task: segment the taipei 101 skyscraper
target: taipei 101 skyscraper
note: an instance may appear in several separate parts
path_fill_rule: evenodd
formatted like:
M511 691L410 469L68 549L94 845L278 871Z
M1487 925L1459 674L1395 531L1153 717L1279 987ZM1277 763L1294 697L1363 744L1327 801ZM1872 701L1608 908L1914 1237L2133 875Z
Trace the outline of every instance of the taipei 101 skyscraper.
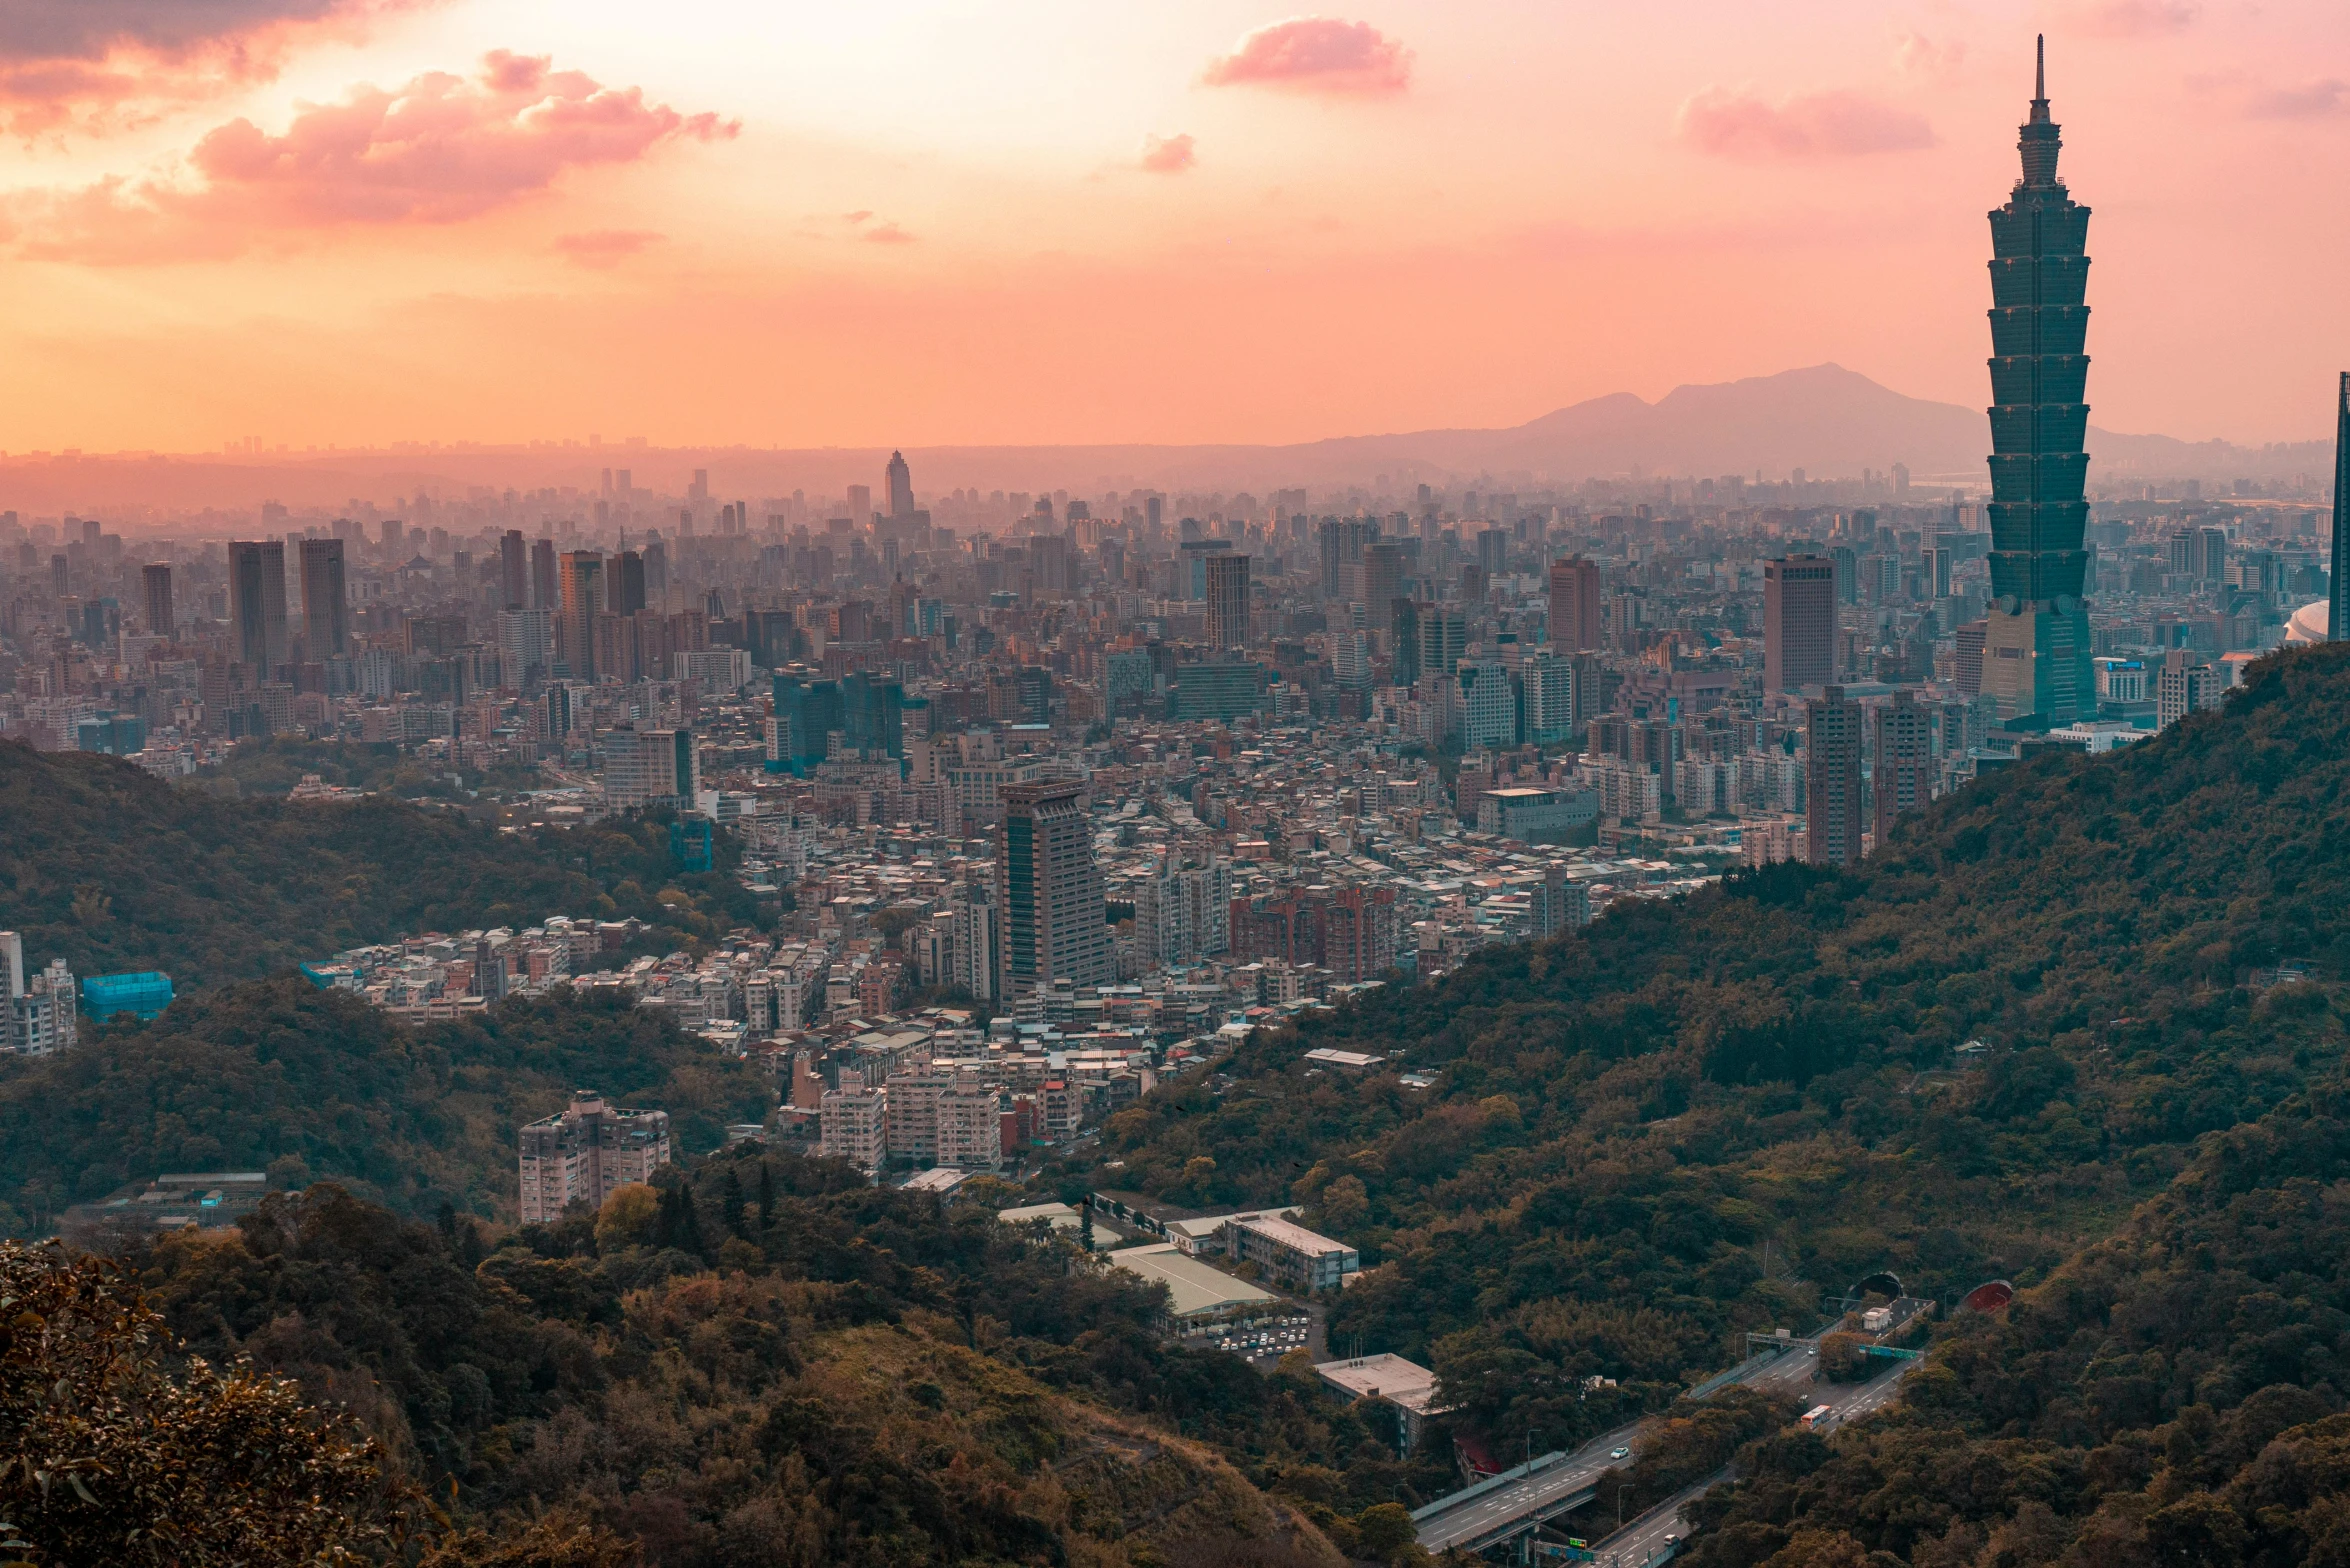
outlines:
M2050 118L2042 40L2035 96L2019 139L2023 173L2005 206L1989 214L1994 246L1991 380L1991 604L1985 636L1981 690L1995 698L2001 720L2014 729L2043 729L2089 717L2095 709L2084 586L2086 379L2085 235L2090 211L2074 201L2057 177L2061 130Z

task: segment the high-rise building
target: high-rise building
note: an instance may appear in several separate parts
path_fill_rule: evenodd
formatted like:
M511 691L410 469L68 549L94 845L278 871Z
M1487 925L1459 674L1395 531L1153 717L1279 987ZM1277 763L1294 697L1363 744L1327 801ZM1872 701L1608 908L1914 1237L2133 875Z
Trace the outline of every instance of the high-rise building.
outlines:
M542 538L532 542L530 556L530 607L555 611L561 606L557 578L557 553L552 539Z
M1072 558L1071 541L1065 534L1037 534L1030 539L1029 552L1033 589L1040 595L1065 595L1073 589L1071 568Z
M1797 556L1765 563L1764 592L1765 689L1772 692L1799 691L1807 687L1824 686L1836 679L1835 653L1837 602L1835 562L1818 556Z
M553 612L544 609L524 608L502 611L497 618L497 633L503 672L502 684L520 689L539 685L550 677L554 660Z
M2340 380L2336 465L2333 493L2328 637L2333 640L2350 640L2350 372L2342 372Z
M1908 689L1897 690L1892 703L1873 709L1873 831L1881 844L1898 818L1929 803L1936 768L1932 752L1932 713L1917 703Z
M350 615L345 573L345 542L340 539L301 539L299 553L302 587L305 657L313 663L350 654Z
M176 615L174 603L172 567L164 562L145 565L141 574L146 628L150 634L170 638L176 634Z
M841 686L831 681L806 682L790 674L777 674L772 682L773 710L778 729L776 756L770 760L771 771L787 772L804 777L827 757L831 733L847 730Z
M1860 704L1847 700L1842 687L1828 686L1823 697L1807 704L1806 815L1808 861L1815 865L1857 864L1863 853L1862 747L1864 714Z
M692 730L682 729L614 730L602 738L605 759L603 782L607 803L616 808L668 805L691 807L699 791L698 750Z
M1602 594L1601 569L1597 563L1579 556L1553 561L1549 573L1549 635L1553 649L1562 653L1596 650L1602 646L1601 612Z
M1209 556L1206 560L1206 614L1209 645L1219 649L1244 648L1250 643L1250 556L1226 553Z
M2094 712L2089 624L2082 596L2086 563L2085 434L2086 227L2091 211L2075 203L2057 176L2061 137L2045 95L2044 42L2035 95L2019 137L2023 173L2005 206L1989 214L1994 239L1991 382L1991 606L1986 633L1983 681L2005 723L2031 728L2070 723Z
M1112 945L1106 919L1102 877L1093 856L1091 823L1074 780L1007 785L1001 790L1004 812L997 836L998 899L1004 930L1003 959L1007 991L1029 991L1062 979L1084 987L1115 980Z
M284 547L280 540L231 542L228 547L231 608L232 647L237 660L257 672L256 680L274 680L289 656Z
M599 551L562 552L559 561L560 610L557 619L557 658L574 678L592 679L599 673L595 660L595 618L608 610L604 559Z
M519 610L529 606L529 583L528 550L523 534L518 530L505 530L500 541L501 592L502 609Z
M893 519L907 519L912 517L916 510L910 475L910 468L900 451L894 451L886 468L885 483L889 516Z
M79 1012L74 978L63 958L53 959L44 971L28 975L19 933L0 930L0 1052L31 1056L46 1056L72 1047L78 1039Z
M838 685L844 743L875 760L885 757L902 759L905 755L903 717L905 702L903 688L898 681L852 670Z
M1960 696L1969 699L1979 696L1983 689L1983 669L1987 621L1975 621L1960 625L1954 631L1954 683Z
M2224 694L2221 673L2186 650L2178 649L2168 653L2156 676L2155 687L2157 727L2166 728L2192 713L2219 706Z
M564 1111L519 1128L520 1216L524 1224L553 1224L575 1201L594 1211L618 1188L648 1181L654 1171L670 1162L668 1114L657 1110L612 1109L595 1090L579 1090Z
M852 485L847 488L847 506L849 519L856 528L862 528L873 522L870 487L865 485Z
M621 551L614 560L610 593L612 613L630 617L648 607L645 561L637 551Z

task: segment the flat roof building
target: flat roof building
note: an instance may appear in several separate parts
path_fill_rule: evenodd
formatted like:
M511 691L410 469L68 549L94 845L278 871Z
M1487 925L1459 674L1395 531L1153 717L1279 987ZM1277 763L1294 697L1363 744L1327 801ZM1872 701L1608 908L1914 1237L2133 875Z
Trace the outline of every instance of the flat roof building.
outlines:
M1345 1276L1359 1271L1359 1251L1270 1212L1252 1212L1231 1216L1224 1231L1226 1251L1236 1260L1256 1264L1267 1278L1300 1294L1341 1287Z
M1278 1301L1275 1295L1184 1253L1169 1242L1120 1249L1105 1255L1109 1262L1149 1282L1165 1283L1170 1293L1169 1320L1179 1330L1187 1330L1258 1311Z
M1407 1453L1416 1447L1425 1418L1439 1412L1432 1409L1437 1380L1434 1372L1393 1354L1379 1354L1318 1365L1314 1370L1331 1392L1348 1401L1373 1398L1394 1406L1398 1413L1398 1447Z

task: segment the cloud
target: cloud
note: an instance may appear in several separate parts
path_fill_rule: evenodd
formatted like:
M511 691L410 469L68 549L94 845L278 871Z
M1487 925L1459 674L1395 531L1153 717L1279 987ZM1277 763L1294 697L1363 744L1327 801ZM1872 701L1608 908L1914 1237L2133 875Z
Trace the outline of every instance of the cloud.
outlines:
M1206 85L1263 85L1307 91L1366 95L1399 92L1408 86L1413 57L1410 51L1369 24L1315 16L1289 19L1263 27L1243 37L1232 53L1212 60L1201 77Z
M582 266L603 269L610 268L666 237L658 232L642 230L597 230L559 236L553 244L556 252Z
M892 245L915 243L916 237L893 222L885 222L863 229L858 237L867 242Z
M22 136L70 131L105 132L149 122L158 111L275 77L300 43L319 35L354 35L379 16L436 2L432 0L5 0L0 5L0 128Z
M1165 174L1181 173L1196 166L1195 141L1189 133L1180 133L1167 138L1145 135L1139 166L1145 172Z
M2104 38L2131 38L2155 36L2181 31L2194 23L2199 8L2185 0L2081 0L2067 9L2067 17L2073 30Z
M1680 139L1703 152L1716 156L1752 160L1851 156L1926 148L1935 142L1931 128L1921 116L1842 90L1798 96L1775 105L1755 96L1716 87L1692 97L1680 110L1677 128Z
M2320 118L2350 113L2350 84L2338 79L2327 79L2292 88L2267 89L2255 93L2247 103L2245 112L2252 118L2295 120Z
M301 104L284 133L272 134L243 118L218 126L200 139L185 161L200 183L162 177L106 180L76 191L32 193L17 200L28 253L54 259L93 261L161 260L177 254L228 254L252 240L352 225L445 224L466 221L543 192L572 169L636 162L667 142L732 138L740 124L646 102L639 88L607 88L581 72L554 71L548 58L495 51L472 80L445 73L422 75L394 90L362 86L336 104Z
M1898 36L1894 44L1895 67L1906 76L1934 81L1947 81L1956 77L1965 59L1965 43L1961 40L1938 41L1909 31Z

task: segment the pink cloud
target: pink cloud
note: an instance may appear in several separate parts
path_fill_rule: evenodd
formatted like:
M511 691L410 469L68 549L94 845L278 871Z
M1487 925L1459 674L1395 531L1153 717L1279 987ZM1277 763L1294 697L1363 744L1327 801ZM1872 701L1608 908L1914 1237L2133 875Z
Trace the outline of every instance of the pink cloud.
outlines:
M1410 51L1369 24L1311 15L1270 24L1243 37L1232 53L1212 60L1201 77L1207 85L1263 85L1318 92L1369 94L1400 92L1408 86L1413 57Z
M160 260L187 249L216 254L241 248L242 239L359 224L447 224L471 219L545 191L570 169L637 162L667 142L732 138L740 124L646 102L639 88L607 88L582 73L554 71L548 58L495 51L472 80L431 72L392 90L361 86L338 104L302 104L284 133L272 134L242 118L217 127L199 140L186 161L203 183L109 180L79 191L27 197L31 252L57 260Z
M894 222L884 222L861 230L858 238L871 243L896 245L914 243L917 238Z
M553 244L556 252L582 266L602 269L612 267L666 237L658 232L641 230L598 230L559 236Z
M2338 79L2327 79L2292 88L2268 89L2255 93L2245 108L2250 117L2266 119L2310 119L2327 117L2350 112L2350 84Z
M2068 9L2067 17L2073 29L2090 35L2111 38L2131 38L2153 36L2181 31L2194 23L2199 8L2182 0L2082 0Z
M1775 105L1753 95L1713 87L1684 103L1678 118L1678 134L1684 142L1710 155L1751 160L1851 156L1928 147L1935 141L1931 128L1922 117L1848 91L1832 91L1800 96Z
M373 18L433 3L437 0L6 0L0 7L0 126L17 135L118 130L149 122L158 111L272 78L302 42L323 35L357 35Z
M1195 140L1189 133L1180 133L1167 138L1145 135L1139 166L1145 172L1168 174L1184 172L1196 166Z

